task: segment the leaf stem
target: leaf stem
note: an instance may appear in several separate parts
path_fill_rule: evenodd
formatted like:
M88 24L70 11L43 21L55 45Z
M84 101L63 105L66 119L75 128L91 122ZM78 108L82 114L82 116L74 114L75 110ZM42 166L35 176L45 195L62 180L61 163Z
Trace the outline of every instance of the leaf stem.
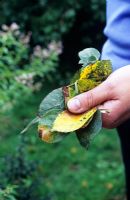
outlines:
M102 113L106 113L109 114L111 112L107 109L99 109L101 108L97 109Z
M78 86L77 81L73 84L75 85L75 89L76 95L79 94Z

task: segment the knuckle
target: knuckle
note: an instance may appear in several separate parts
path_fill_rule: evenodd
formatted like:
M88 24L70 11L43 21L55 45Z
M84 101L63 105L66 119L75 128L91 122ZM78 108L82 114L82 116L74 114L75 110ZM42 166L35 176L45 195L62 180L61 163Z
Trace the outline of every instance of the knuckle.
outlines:
M109 116L103 117L103 127L108 129L112 129L117 127L117 119L110 115Z
M109 92L113 91L114 87L113 81L112 83L110 80L107 80L106 84L106 88L108 92L111 91Z
M105 95L107 99L107 97L112 97L114 93L114 89L115 87L113 83L114 82L109 81L111 80L106 80L104 83L105 88L104 93L104 97Z
M90 91L86 93L85 94L85 107L87 107L89 109L93 107L94 105L94 100L93 95L91 91Z

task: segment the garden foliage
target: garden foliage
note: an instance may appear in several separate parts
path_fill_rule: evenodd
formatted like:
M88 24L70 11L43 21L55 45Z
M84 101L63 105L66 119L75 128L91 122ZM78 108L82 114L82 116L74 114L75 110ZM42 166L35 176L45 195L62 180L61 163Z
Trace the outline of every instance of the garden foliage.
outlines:
M31 34L30 32L26 35L20 32L18 24L13 23L10 27L3 25L0 34L0 91L0 105L2 108L2 110L6 110L13 106L17 102L20 100L21 96L28 96L33 92L39 90L42 86L42 82L46 76L51 77L51 73L54 73L58 64L58 57L61 52L62 48L61 43L57 43L53 41L49 43L46 49L38 45L31 50L29 45Z
M83 0L62 0L64 1L57 0L53 1L47 0L38 0L28 1L24 0L20 3L16 0L2 0L0 7L1 24L7 23L10 24L15 21L17 22L24 31L32 31L32 40L35 44L40 43L45 45L49 42L53 40L61 40L64 35L69 33L73 27L79 15L80 17L80 23L77 28L81 31L88 30L87 34L87 38L83 39L91 41L92 34L95 38L100 37L99 34L94 35L93 30L95 27L95 23L99 22L98 23L99 27L104 20L105 6L105 0L87 0L89 1Z
M9 155L4 158L1 164L3 165L2 171L0 174L0 199L3 200L17 200L15 199L24 200L31 200L40 199L40 197L38 197L38 192L40 181L40 177L37 176L37 172L39 164L39 162L34 161L30 161L29 157L29 152L27 147L29 144L28 140L24 137L20 137L18 146L15 150L14 153Z

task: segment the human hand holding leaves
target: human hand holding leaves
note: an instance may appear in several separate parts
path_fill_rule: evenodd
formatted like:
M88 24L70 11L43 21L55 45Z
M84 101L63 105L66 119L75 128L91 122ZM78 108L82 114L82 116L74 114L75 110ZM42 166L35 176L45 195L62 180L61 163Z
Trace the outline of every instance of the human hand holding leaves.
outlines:
M90 141L94 135L100 131L102 127L101 112L95 107L88 111L81 114L73 114L69 112L66 105L67 105L68 100L81 93L88 91L92 89L101 83L109 76L112 71L111 64L109 60L98 61L100 54L95 48L89 48L79 52L80 62L78 62L84 66L80 70L73 78L70 85L54 90L45 97L41 103L39 108L38 117L33 120L22 132L22 133L26 131L33 123L38 123L38 129L40 138L44 141L50 143L58 142L71 133L76 133L78 139L81 145L87 148Z

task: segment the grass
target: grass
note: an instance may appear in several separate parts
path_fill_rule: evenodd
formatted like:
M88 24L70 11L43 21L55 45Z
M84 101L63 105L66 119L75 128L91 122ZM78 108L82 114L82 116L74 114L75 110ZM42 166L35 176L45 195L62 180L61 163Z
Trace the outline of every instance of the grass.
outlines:
M27 135L28 144L27 147L27 152L30 160L37 162L39 162L37 172L37 176L40 177L41 182L39 191L41 196L42 200L46 199L53 200L123 200L125 195L124 171L122 162L119 142L117 134L115 130L102 130L100 134L95 138L88 151L87 151L80 146L77 139L75 135L68 136L65 140L60 143L56 144L47 144L43 142L38 138L37 131L34 127ZM26 121L33 116L37 109L38 102L41 100L41 96L35 97L31 101L28 107L23 104L20 113L16 112L18 115L13 114L12 125L14 126L9 125L8 130L6 134L2 134L0 140L1 145L0 148L0 158L14 152L17 147L19 143L19 131L25 123L22 119L26 116L28 119L24 121ZM0 128L2 129L2 125Z

